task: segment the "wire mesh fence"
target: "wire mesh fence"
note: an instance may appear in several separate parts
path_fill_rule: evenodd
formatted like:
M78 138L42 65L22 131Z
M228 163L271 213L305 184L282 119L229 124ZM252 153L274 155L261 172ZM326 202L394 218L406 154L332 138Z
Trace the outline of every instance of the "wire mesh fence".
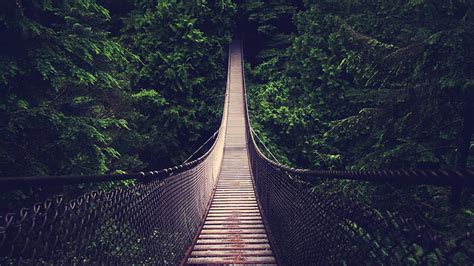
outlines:
M118 188L111 191L96 191L86 194L66 203L60 195L34 205L32 208L23 208L18 212L4 215L0 231L0 264L70 264L85 263L114 264L149 263L174 264L181 258L184 248L192 241L193 235L199 227L210 197L214 180L210 174L210 165L202 164L195 168L173 176L163 181L157 180L146 183L140 183L131 187ZM176 193L181 190L185 193Z
M1 180L3 184L10 188L29 185L50 185L56 183L75 184L83 182L95 182L128 179L137 179L136 184L128 187L121 187L108 191L100 190L82 195L72 200L67 200L61 195L51 197L29 208L22 208L15 212L0 215L0 265L35 264L106 264L110 265L137 264L176 265L182 260L203 222L215 187L223 156L227 115L228 95L226 95L222 120L219 132L212 147L200 158L169 169L145 173L121 175L96 176L9 178Z
M382 212L364 203L341 195L322 192L317 186L321 180L354 180L358 182L365 182L400 184L445 186L456 187L474 187L474 174L472 170L457 171L435 170L418 170L344 171L293 169L270 160L259 150L250 125L248 107L246 112L248 148L251 168L257 195L270 243L279 263L283 265L468 265L474 264L474 232L467 232L455 240L447 239L411 217L407 218L392 212Z
M191 244L203 221L216 183L223 155L224 141L224 134L219 134L212 148L203 156L189 163L160 171L137 174L138 181L135 185L119 187L109 191L99 190L84 194L72 200L66 200L63 195L53 196L42 202L34 204L31 208L22 208L16 212L0 215L0 265L33 264L146 264L175 265L184 257L186 249Z
M298 170L290 171L263 157L253 144L249 144L249 150L253 175L262 213L266 221L272 247L281 264L288 265L367 264L393 264L402 265L411 264L434 265L454 264L461 265L472 265L474 261L474 233L469 232L454 241L448 241L425 225L391 212L381 212L370 206L340 195L321 192L313 184L303 181L309 176L298 174Z

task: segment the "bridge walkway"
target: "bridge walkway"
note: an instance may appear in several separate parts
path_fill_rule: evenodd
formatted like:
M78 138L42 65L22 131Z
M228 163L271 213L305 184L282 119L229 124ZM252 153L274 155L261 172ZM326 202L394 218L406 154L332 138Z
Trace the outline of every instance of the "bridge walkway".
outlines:
M249 165L247 145L242 64L242 51L240 42L233 41L230 48L230 65L228 117L225 139L224 158L216 189L204 224L187 260L187 264L277 264L269 243L255 193Z

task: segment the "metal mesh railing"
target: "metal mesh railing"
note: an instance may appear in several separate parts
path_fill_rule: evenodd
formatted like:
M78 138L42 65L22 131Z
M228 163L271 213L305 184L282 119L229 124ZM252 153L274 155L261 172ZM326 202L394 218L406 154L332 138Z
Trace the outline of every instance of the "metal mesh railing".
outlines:
M177 264L183 257L186 249L192 242L204 219L218 175L223 149L223 138L218 139L212 151L190 164L196 164L189 169L182 171L187 165L155 173L138 175L149 180L140 182L130 187L123 187L108 191L96 191L85 194L67 203L62 196L56 196L36 205L31 208L23 208L18 212L0 216L0 264L115 264ZM166 173L175 173L161 180Z
M43 202L35 204L30 208L23 208L17 212L0 215L0 265L35 264L103 264L114 265L133 264L176 265L184 258L185 254L203 223L216 183L220 169L224 151L224 144L227 121L228 92L226 94L223 114L219 132L211 149L196 160L168 169L144 173L122 175L4 178L0 180L3 189L8 188L13 189L32 185L46 187L50 185L111 181L127 179L137 179L136 185L126 187L122 187L107 191L100 190L85 194L72 200L66 200L63 195L51 196Z
M472 265L474 261L474 232L467 232L454 241L445 239L439 234L425 225L417 223L413 218L405 218L397 214L386 211L382 212L366 204L339 194L321 192L318 188L321 180L342 179L380 183L445 186L474 188L474 172L469 170L461 171L425 170L366 171L362 172L350 171L317 171L290 168L268 159L259 149L251 129L247 107L247 138L251 169L261 210L271 245L279 263L283 265L408 265L443 265L447 264L464 265Z
M439 235L424 225L418 224L412 219L406 219L397 214L380 211L366 204L348 198L342 195L325 193L315 189L315 185L304 181L306 177L294 171L289 171L268 162L249 144L254 179L262 213L266 221L272 246L280 263L287 265L296 265L313 264L317 265L336 264L395 264L399 265L414 264L457 264L472 265L474 256L473 242L474 234L467 233L456 241L449 243Z
M162 264L175 264L182 256L186 245L190 243L199 227L207 208L207 204L210 199L215 178L212 174L211 164L203 163L194 168L175 175L164 180L156 180L110 191L97 191L83 195L66 203L60 195L34 205L30 210L25 208L16 213L8 214L1 218L0 237L0 264L128 264L136 263L141 264L157 263Z

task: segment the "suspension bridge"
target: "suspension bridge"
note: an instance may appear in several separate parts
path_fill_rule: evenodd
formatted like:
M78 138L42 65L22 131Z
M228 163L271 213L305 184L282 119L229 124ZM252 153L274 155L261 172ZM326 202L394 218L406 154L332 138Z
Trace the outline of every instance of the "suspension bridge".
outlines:
M325 193L313 188L323 179L342 179L415 186L422 185L462 188L474 188L474 171L420 170L367 171L363 172L293 169L267 158L258 147L248 116L242 46L241 41L233 41L229 48L227 86L222 120L218 133L214 135L212 147L197 159L172 168L144 173L94 176L74 176L16 177L0 179L2 189L14 189L35 186L52 186L131 179L136 181L134 185L90 192L70 199L58 194L26 208L0 216L0 264L156 264L160 265L235 264L325 265L330 264L473 264L473 232L457 236L455 241L449 241L425 224L417 224L413 219L392 213L382 213L360 202L334 194Z

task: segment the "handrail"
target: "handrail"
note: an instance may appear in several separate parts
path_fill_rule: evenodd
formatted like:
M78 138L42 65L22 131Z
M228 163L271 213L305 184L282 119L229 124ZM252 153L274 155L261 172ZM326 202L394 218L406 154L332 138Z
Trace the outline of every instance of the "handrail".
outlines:
M467 169L463 170L452 170L438 169L434 170L410 169L391 170L393 169L381 170L355 171L343 170L319 170L295 168L273 161L263 154L258 146L254 136L249 116L247 91L243 57L242 59L242 70L244 89L244 96L247 127L248 145L252 145L259 157L271 166L287 173L297 175L306 181L312 183L322 179L336 179L353 180L373 182L384 182L404 184L419 185L448 186L455 186L474 187L474 170Z
M0 186L3 189L18 189L26 187L52 185L68 185L86 183L94 183L116 181L135 179L144 182L156 179L162 179L170 176L175 175L190 169L206 159L213 150L217 141L217 137L208 151L198 158L192 161L183 163L176 166L155 171L140 172L136 173L118 174L92 175L72 175L50 176L30 176L8 177L0 177ZM217 132L212 135L214 136L221 134Z
M197 149L184 161L183 162L182 164L186 163L195 155L210 141L216 137L219 131L220 130L216 130L214 134L209 137L201 146Z

